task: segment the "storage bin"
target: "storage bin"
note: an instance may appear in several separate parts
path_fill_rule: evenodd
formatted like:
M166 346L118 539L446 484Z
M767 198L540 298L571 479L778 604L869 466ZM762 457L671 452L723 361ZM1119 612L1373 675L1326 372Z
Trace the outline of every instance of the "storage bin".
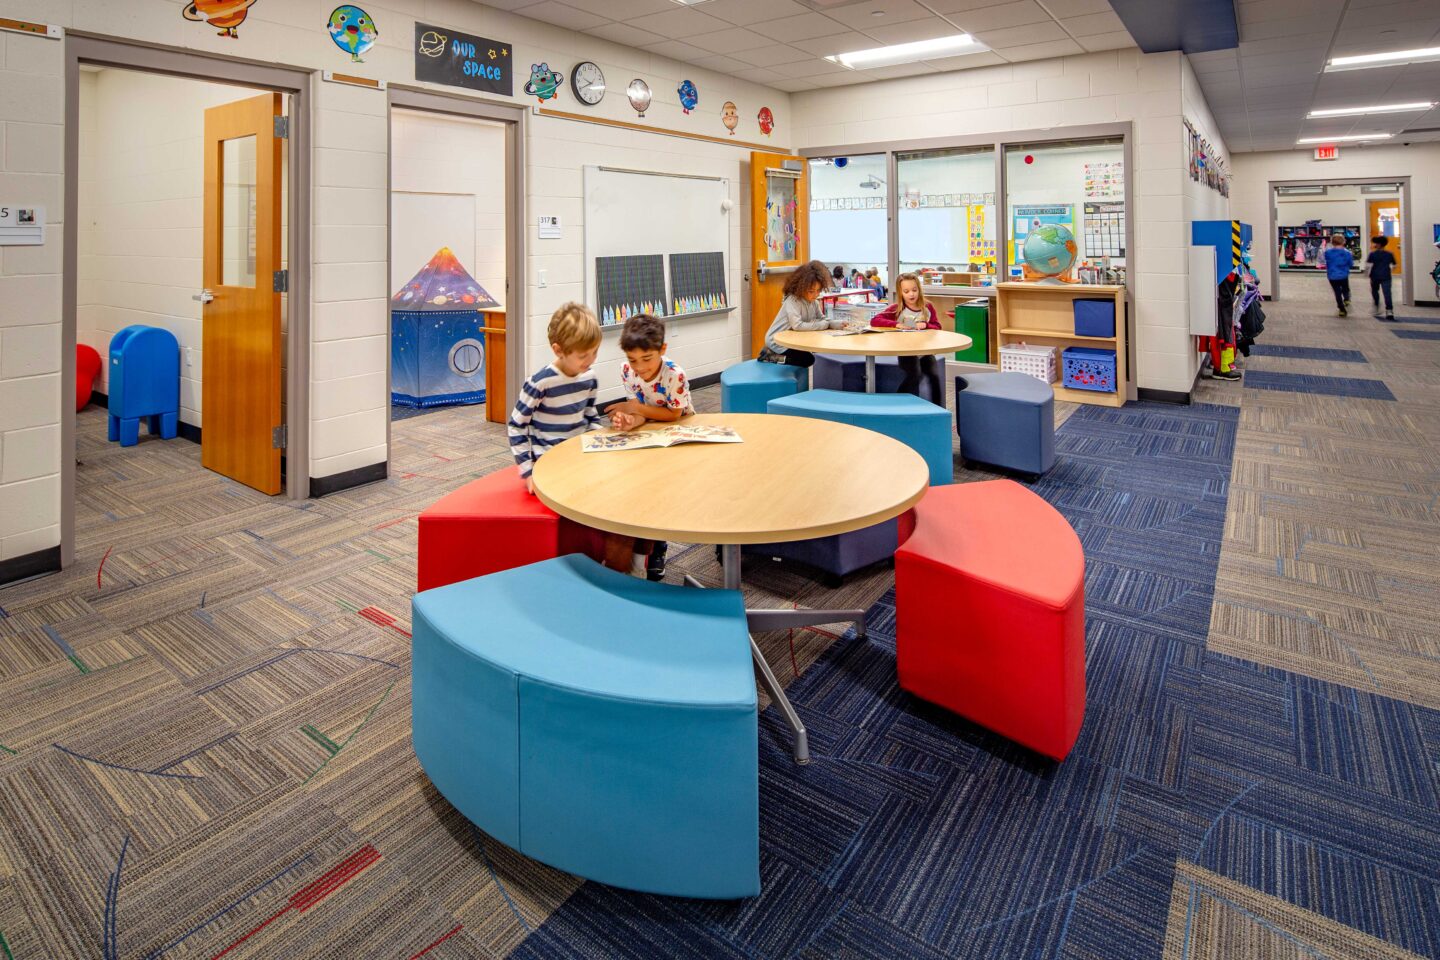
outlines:
M1086 347L1068 347L1063 352L1063 387L1100 392L1116 392L1116 351Z
M1115 307L1113 299L1087 298L1077 298L1073 300L1074 332L1078 336L1101 337L1115 337Z
M988 326L989 300L985 298L977 298L960 303L954 309L955 332L972 338L972 344L969 348L956 352L954 356L955 360L976 363L988 363Z
M1021 343L1003 344L999 347L1000 358L1000 368L1002 372L1017 372L1032 376L1048 384L1054 382L1057 378L1055 347L1032 345Z

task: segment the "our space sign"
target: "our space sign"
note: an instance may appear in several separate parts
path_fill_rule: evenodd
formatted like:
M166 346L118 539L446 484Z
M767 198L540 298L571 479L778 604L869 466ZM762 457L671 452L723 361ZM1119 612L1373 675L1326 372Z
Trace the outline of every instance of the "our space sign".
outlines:
M415 72L417 80L456 86L509 96L513 93L512 52L510 44L459 32L452 29L415 22Z

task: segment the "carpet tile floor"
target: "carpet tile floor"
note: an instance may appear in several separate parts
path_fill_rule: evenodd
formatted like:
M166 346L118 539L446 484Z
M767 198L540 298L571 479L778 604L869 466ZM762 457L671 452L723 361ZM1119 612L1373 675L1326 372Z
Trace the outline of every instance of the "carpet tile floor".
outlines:
M883 566L851 577L834 592L785 564L749 560L745 585L757 602L870 607L866 640L838 625L758 637L811 729L814 764L796 767L774 710L761 713L761 896L742 902L702 902L639 895L582 881L521 857L477 831L431 788L409 748L409 597L414 584L415 514L446 491L509 462L502 431L472 407L397 420L390 480L315 501L269 500L200 468L196 445L148 440L126 451L105 442L102 411L80 416L76 563L62 573L0 591L0 958L644 958L1354 958L1440 957L1440 522L1440 346L1393 336L1388 323L1330 316L1318 288L1289 277L1241 383L1200 382L1190 408L1137 402L1120 409L1062 406L1055 469L1031 485L1073 523L1087 552L1087 718L1074 754L1051 764L895 686L893 576ZM670 579L719 575L711 549L672 545ZM1312 390L1327 377L1381 384L1393 400ZM990 476L956 466L962 483Z

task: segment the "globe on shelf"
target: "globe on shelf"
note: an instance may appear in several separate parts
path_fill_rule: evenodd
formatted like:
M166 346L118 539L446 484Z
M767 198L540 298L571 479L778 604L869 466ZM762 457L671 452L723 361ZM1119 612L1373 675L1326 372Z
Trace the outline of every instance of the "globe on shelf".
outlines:
M1021 252L1023 280L1055 280L1068 283L1079 282L1068 275L1075 265L1078 249L1071 231L1065 226L1058 224L1038 224L1032 226L1025 238Z

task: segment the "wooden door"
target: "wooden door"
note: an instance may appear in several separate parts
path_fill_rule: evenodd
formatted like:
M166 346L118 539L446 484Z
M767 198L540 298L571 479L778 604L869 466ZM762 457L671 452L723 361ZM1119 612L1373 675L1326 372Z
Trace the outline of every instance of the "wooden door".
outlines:
M1400 219L1400 199L1388 199L1384 200L1369 200L1367 205L1370 234L1363 239L1362 249L1370 250L1369 237L1384 235L1388 237L1386 249L1394 255L1396 261L1392 271L1398 275L1401 271L1401 250L1403 231Z
M202 319L202 465L268 495L281 492L281 296L276 274L282 269L281 224L282 140L276 136L276 117L282 114L281 94L270 93L205 110L204 141L205 158Z
M777 313L783 299L783 287L791 268L809 260L809 216L808 162L803 158L782 154L751 152L751 245L753 261L751 272L751 356L757 356L763 346L765 334Z

